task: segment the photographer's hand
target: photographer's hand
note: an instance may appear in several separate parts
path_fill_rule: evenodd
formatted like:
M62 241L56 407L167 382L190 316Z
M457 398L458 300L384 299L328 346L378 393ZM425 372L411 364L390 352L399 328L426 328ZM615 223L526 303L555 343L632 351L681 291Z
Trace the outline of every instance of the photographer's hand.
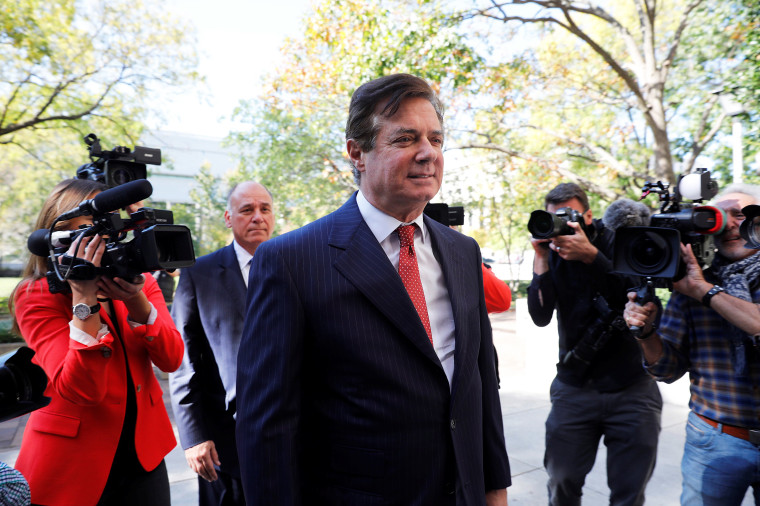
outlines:
M543 274L549 270L549 264L548 264L550 241L549 239L538 239L531 237L531 243L535 252L533 270L535 274L539 275Z
M637 339L643 353L645 360L648 364L656 363L662 355L663 351L661 339L654 329L653 324L657 316L659 309L657 305L653 302L648 302L642 306L636 301L638 294L635 292L629 292L627 296L629 300L626 304L623 315L628 328L637 327L641 329L641 338Z
M77 240L70 246L67 255L85 260L99 268L105 248L105 241L97 234L93 237L82 237L81 242ZM97 305L98 278L90 280L81 280L69 279L68 282L72 292L72 306L82 303L91 306ZM72 319L73 325L92 336L96 336L101 326L100 313L95 313L85 320L74 317Z
M713 284L706 281L702 270L692 250L691 245L686 245L680 244L681 253L681 258L685 264L686 268L686 273L684 277L673 283L674 290L700 301L704 294L712 288Z
M573 235L561 235L553 238L551 247L562 259L570 261L580 261L586 264L591 264L597 256L598 250L589 240L579 223L575 222L568 222L567 224L576 231Z
M132 282L117 277L113 278L101 277L98 281L98 286L100 293L113 300L119 300L123 301L129 312L130 319L138 323L147 323L151 310L150 304L143 290L145 279L144 275L140 274L133 279Z

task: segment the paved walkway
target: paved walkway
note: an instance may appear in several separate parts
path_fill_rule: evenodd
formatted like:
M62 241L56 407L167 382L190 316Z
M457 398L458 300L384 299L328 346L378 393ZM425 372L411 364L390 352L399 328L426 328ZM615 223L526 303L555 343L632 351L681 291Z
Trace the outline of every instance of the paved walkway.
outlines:
M494 338L500 361L501 393L502 409L507 446L513 475L513 484L509 491L509 506L538 506L546 504L546 473L543 469L544 423L550 409L549 386L554 375L557 352L556 328L552 325L544 328L535 327L528 316L524 300L518 300L515 308L503 314L492 316ZM688 383L683 379L672 385L659 384L665 401L662 419L662 427L656 468L647 489L647 505L660 506L678 505L681 487L680 462L683 451L684 429L687 415ZM177 447L166 457L171 485L172 505L177 506L197 505L197 483L195 475L189 470L182 451ZM605 447L600 445L596 465L587 478L583 501L584 506L601 506L609 504L604 463L606 459ZM26 415L0 424L0 460L12 465L17 457L25 423L30 415ZM160 378L167 407L173 422L166 379ZM742 506L754 504L749 493Z

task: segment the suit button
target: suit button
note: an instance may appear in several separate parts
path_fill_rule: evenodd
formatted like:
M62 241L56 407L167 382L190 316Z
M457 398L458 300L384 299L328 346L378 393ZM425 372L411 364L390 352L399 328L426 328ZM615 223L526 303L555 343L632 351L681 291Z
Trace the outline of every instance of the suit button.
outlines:
M148 342L152 342L154 340L154 336L147 336L146 339Z
M450 426L452 430L455 430L456 428L456 420L452 418L450 422Z
M136 387L137 392L140 392L141 390L141 384L138 384Z
M446 482L444 485L444 493L447 495L454 495L455 493L455 486L453 482Z
M107 346L103 346L101 349L101 353L104 358L110 358L112 353L112 352Z

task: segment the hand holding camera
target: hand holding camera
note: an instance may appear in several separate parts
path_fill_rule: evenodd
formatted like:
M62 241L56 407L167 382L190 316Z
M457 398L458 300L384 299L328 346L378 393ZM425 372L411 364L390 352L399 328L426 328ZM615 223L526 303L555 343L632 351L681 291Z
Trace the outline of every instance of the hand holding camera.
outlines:
M585 227L583 227L577 222L568 222L567 225L574 230L574 234L570 235L562 235L554 237L551 242L550 248L554 250L562 259L569 261L580 261L589 265L593 261L596 256L598 251L596 247L591 244L585 232Z

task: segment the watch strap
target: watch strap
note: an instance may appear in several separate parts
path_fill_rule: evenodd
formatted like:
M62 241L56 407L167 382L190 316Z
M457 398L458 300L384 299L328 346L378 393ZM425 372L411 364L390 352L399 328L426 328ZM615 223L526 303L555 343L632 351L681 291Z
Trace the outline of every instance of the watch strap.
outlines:
M710 307L711 300L717 293L725 292L724 288L719 285L714 285L702 298L701 303L706 307Z
M94 314L99 312L101 307L99 302L92 306L88 306L84 303L80 303L74 306L73 306L72 310L75 316L83 320L88 318ZM89 313L83 318L77 315L77 306L85 306L89 308Z

